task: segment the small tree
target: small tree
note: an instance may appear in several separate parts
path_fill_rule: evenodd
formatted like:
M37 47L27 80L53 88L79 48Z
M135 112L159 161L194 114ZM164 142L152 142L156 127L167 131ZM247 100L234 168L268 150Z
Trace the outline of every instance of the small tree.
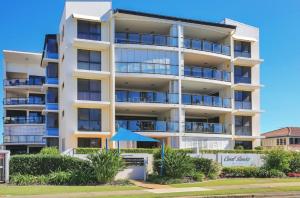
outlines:
M59 155L60 154L59 150L55 147L46 147L42 148L39 154L46 155Z
M124 167L124 161L116 151L107 151L109 152L101 151L103 152L96 153L89 156L88 157L89 160L91 160L92 166L94 169L95 174L98 182L101 183L105 183L112 182L117 173Z
M292 154L292 158L290 164L290 171L296 173L300 173L300 154L299 152L295 152Z
M265 162L264 166L267 170L271 170L273 169L286 173L290 170L290 166L291 158L292 157L290 152L280 149L276 149L268 152L264 157Z

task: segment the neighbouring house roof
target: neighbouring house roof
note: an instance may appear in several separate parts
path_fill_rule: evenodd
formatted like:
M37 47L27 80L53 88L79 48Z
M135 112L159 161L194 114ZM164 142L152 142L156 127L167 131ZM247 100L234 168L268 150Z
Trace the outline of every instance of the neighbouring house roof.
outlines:
M266 138L281 137L300 137L300 127L284 127L286 128L282 128L275 130L262 134L262 136L265 136Z

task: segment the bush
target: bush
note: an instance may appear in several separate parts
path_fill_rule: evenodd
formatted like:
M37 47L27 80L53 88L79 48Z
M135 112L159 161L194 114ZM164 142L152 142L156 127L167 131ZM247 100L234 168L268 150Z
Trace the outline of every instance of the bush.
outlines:
M254 148L255 150L262 151L263 149L263 147L262 146L258 146Z
M157 154L155 155L154 168L154 169L159 175L160 171L160 167L163 165L163 175L167 177L176 178L182 178L186 176L192 176L194 172L194 168L193 159L184 152L179 152L175 150L167 149L166 148L163 164L162 164L161 156Z
M75 170L72 172L71 173L70 184L75 185L84 185L93 184L97 183L97 181L94 170L90 163L89 164L87 167L83 167L83 168L79 170Z
M244 147L242 145L238 145L233 148L236 150L244 150Z
M263 167L259 169L258 170L257 177L266 178L273 178L284 177L286 176L284 172L274 169L269 170Z
M43 185L48 184L48 177L44 175L36 176L31 175L27 175L15 174L10 176L10 183L17 185L31 185L38 184Z
M110 152L102 152L91 155L87 158L91 160L92 167L94 168L94 172L97 180L100 183L105 183L112 182L117 173L124 167L124 163L123 160L117 152L113 151L108 151Z
M196 171L199 172L203 173L205 176L206 177L210 179L215 179L220 175L221 171L221 165L214 161L214 160L203 158L194 158L193 160L195 167Z
M90 162L86 160L82 160L78 158L66 156L56 155L45 155L38 154L34 155L15 155L11 157L10 162L10 174L12 175L16 174L29 175L35 175L33 176L42 175L47 175L53 172L63 171L64 172L71 172L79 170L83 170L90 166Z
M290 172L296 173L300 173L300 153L294 152L291 157L290 168Z
M194 181L200 182L204 180L205 176L202 172L195 172L193 176L192 177Z
M222 170L222 177L233 178L250 177L257 177L259 170L259 168L255 167L224 167Z
M71 181L71 177L73 175L69 172L59 171L61 172L54 172L48 175L49 181L48 183L50 184L57 185L65 185L70 183Z
M290 162L292 158L292 156L290 152L283 150L279 149L275 149L268 152L263 158L265 161L264 167L266 170L270 170L274 169L285 173L289 172L290 168Z
M39 154L46 155L60 155L60 154L59 150L55 147L46 147L42 148Z
M147 181L151 183L161 184L165 185L172 184L183 183L187 180L176 178L172 178L164 176L161 176L157 174L151 174L153 175L148 175Z

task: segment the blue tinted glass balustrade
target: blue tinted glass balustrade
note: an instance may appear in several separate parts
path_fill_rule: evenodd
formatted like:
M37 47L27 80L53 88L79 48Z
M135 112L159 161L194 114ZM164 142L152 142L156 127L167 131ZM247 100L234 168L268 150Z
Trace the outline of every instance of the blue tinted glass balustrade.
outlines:
M45 102L44 98L38 97L30 97L28 98L5 98L4 101L4 105L44 105L45 103Z
M235 135L246 136L252 136L252 130L251 126L235 126Z
M215 80L229 82L231 81L231 77L230 72L208 68L200 67L185 66L184 69L184 75L189 77L202 78Z
M227 108L231 108L231 100L228 98L223 98L216 96L203 95L187 94L182 94L182 104L187 105L196 105L207 106L218 107Z
M178 94L174 93L158 92L145 92L131 91L123 90L119 90L117 91L116 92L116 102L124 102L143 103L161 103L178 104L179 102L179 98Z
M251 53L246 51L236 51L235 49L234 53L234 57L238 57L251 58Z
M148 120L116 120L116 127L117 129L120 127L133 131L138 132L148 132L146 131L153 132L178 132L179 130L179 123L177 122L166 121Z
M248 101L235 101L235 109L252 109L252 103Z
M20 116L16 117L5 117L4 119L4 123L7 124L41 124L45 123L45 118L43 117L31 117Z
M196 39L185 38L183 44L184 48L197 50L201 51L205 51L230 56L230 47L229 45L225 45L218 43L213 42L204 40Z
M101 92L90 92L78 91L78 100L82 100L97 101L101 101Z
M151 45L162 46L177 47L178 45L178 39L179 38L166 35L147 34L137 33L127 33L117 32L115 35L115 43L128 44L134 44Z
M96 120L98 121L88 120L78 120L78 130L83 131L96 131L100 132L101 130L101 125L100 121Z
M45 144L46 142L44 138L42 137L44 136L38 135L5 135L3 139L4 143L32 143Z
M225 125L221 123L214 123L196 122L185 122L185 132L188 133L202 133L219 134L225 134L227 133Z
M25 79L10 79L4 80L4 85L7 86L27 86L25 85L34 86L38 86L42 85L45 81L45 78L43 77L31 77L33 78Z
M240 83L251 84L251 77L236 76L234 78L235 83Z

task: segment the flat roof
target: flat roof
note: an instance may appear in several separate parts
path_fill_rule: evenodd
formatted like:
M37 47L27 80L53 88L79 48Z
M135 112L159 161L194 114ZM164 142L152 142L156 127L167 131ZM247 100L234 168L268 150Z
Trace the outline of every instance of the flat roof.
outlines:
M176 17L149 13L142 12L129 10L121 9L114 9L114 13L118 13L134 15L148 17L156 18L160 19L164 19L168 20L185 22L190 23L205 25L212 26L227 28L232 29L236 29L236 26L232 25L225 24L221 23L210 22L198 20L183 18Z
M25 63L34 64L38 63L41 59L42 54L41 53L27 52L21 51L7 50L3 50L3 53L5 62Z

